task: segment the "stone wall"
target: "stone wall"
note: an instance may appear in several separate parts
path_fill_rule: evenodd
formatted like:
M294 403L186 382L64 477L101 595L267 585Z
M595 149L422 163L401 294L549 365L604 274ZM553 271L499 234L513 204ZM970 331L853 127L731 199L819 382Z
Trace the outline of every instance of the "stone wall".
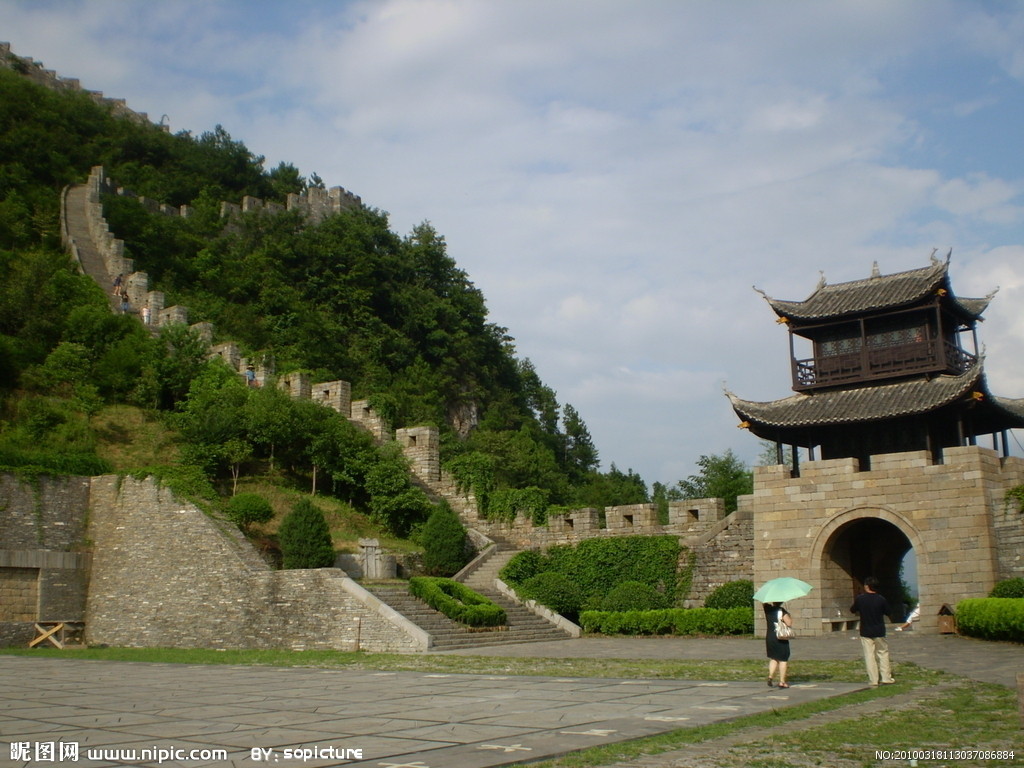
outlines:
M739 508L713 528L690 544L695 556L694 575L688 602L695 607L700 606L710 593L724 584L732 581L753 579L754 565L753 519L751 510L750 497L741 497Z
M44 476L27 482L10 475L0 475L0 561L0 644L21 644L34 636L33 623L39 621L80 621L84 618L90 559L88 551L87 520L90 481L86 478L68 477L53 478Z
M796 478L783 466L756 468L752 501L755 582L781 575L796 576L816 586L815 592L793 604L800 615L800 631L815 634L848 627L848 608L860 585L853 559L865 555L856 548L874 548L877 566L892 574L898 567L886 553L886 538L897 540L902 533L916 552L922 616L919 625L923 631L937 631L939 610L965 598L986 596L997 580L1021 572L1022 515L1007 511L1004 491L1024 481L1024 459L999 457L995 451L971 445L945 449L942 464L934 464L926 451L872 456L870 471L861 471L855 458L805 462ZM857 526L866 524L876 533L870 542L848 539Z
M107 476L93 479L90 528L95 548L86 617L86 638L88 643L138 647L256 648L324 649L411 652L427 650L427 637L336 569L272 571L256 554L234 526L211 517L149 481Z
M134 112L128 108L124 99L105 97L102 92L83 89L78 79L58 76L54 71L45 69L41 63L28 58L18 56L12 53L9 42L0 42L0 65L18 72L36 84L54 90L73 91L85 93L96 102L109 108L114 115L140 123L150 123L147 113ZM162 126L165 130L169 130L169 126Z

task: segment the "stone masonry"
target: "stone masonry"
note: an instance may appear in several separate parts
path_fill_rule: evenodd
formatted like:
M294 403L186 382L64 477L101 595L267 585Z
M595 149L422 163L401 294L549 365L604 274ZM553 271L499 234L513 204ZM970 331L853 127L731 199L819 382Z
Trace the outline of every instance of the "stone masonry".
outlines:
M138 647L259 648L363 650L386 652L414 652L428 650L428 637L335 568L275 571L260 559L232 524L212 518L149 480L105 476L92 479L90 533L96 545L86 615L86 638L89 643Z
M34 621L66 621L79 622L84 619L90 558L87 531L89 478L68 477L52 478L43 476L27 483L8 475L0 475L0 613L0 644L26 644L34 635Z
M791 477L787 466L757 467L752 506L755 582L781 575L795 576L815 585L814 593L793 603L802 633L817 634L852 626L848 610L856 592L848 559L857 552L841 551L839 544L845 533L866 521L903 534L916 552L921 608L920 630L936 632L939 612L943 605L955 606L961 599L986 596L997 580L1024 575L1021 541L1024 536L1024 516L1004 498L1007 489L1024 483L1024 458L1000 458L994 450L975 446L946 448L942 464L934 464L926 451L872 456L870 471L860 471L856 459L823 460L802 464L799 477Z

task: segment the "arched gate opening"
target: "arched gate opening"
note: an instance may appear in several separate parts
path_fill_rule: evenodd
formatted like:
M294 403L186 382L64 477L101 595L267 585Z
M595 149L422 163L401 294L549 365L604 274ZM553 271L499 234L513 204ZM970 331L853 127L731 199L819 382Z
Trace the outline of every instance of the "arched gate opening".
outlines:
M820 567L822 608L826 617L849 616L849 608L855 596L862 591L864 578L873 575L881 582L880 590L899 617L905 602L904 586L901 577L901 567L905 557L914 546L906 533L895 524L879 517L860 517L841 524L829 535L821 551Z

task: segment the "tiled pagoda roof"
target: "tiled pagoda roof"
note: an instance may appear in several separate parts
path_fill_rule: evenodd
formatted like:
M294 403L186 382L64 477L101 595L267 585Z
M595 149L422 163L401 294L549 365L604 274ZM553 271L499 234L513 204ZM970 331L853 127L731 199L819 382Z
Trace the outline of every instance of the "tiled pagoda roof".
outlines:
M786 301L764 296L772 308L780 317L798 321L813 321L909 306L943 290L949 302L959 307L964 314L973 319L979 319L993 296L977 299L955 298L950 287L948 273L948 260L933 259L931 266L887 275L874 274L866 279L828 285L823 278L812 294L804 301Z
M1024 399L996 398L988 392L981 362L961 375L946 375L844 389L820 391L809 394L796 394L779 400L764 402L742 400L730 392L726 392L736 413L745 421L768 427L790 428L870 422L928 413L961 399L971 398L976 392L980 396L979 403L985 410L1016 427L1024 427Z

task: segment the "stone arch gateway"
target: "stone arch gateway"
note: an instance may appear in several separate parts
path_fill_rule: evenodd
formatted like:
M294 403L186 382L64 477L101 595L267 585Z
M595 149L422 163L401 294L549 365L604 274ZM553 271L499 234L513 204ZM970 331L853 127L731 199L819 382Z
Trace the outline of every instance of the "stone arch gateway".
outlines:
M882 582L881 591L898 611L903 598L901 584L901 567L905 556L912 549L919 554L924 550L921 535L906 518L887 509L867 508L854 508L836 515L821 529L811 547L811 573L820 589L811 599L820 606L822 618L833 617L832 626L850 624L849 607L854 597L861 591L864 579L871 574Z

